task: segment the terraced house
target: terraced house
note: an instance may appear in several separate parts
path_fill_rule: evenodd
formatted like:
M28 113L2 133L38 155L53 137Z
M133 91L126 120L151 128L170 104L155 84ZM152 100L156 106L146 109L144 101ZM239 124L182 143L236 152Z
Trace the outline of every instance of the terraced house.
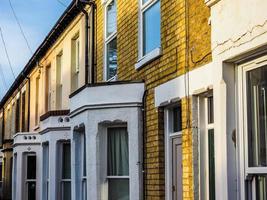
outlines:
M233 2L229 0L104 0L86 1L78 0L71 3L20 74L0 103L0 125L3 159L3 199L28 200L37 199L63 200L99 199L118 200L165 199L169 200L196 199L208 200L223 199L252 199L266 200L267 189L266 178L266 101L265 97L266 79L266 29L265 12L267 5L260 0L252 7L249 0Z

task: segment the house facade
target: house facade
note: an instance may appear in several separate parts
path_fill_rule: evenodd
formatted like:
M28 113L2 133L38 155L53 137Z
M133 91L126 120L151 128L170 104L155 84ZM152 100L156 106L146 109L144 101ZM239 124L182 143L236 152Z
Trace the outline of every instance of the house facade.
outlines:
M3 157L2 162L3 187L2 198L6 200L43 199L57 200L62 199L82 200L86 199L117 200L165 199L169 200L194 199L254 199L265 200L267 192L266 183L266 101L265 97L266 79L266 20L265 3L259 0L253 7L249 0L233 2L229 0L187 0L143 0L133 1L111 0L97 0L95 1L73 1L63 14L0 103L0 127Z

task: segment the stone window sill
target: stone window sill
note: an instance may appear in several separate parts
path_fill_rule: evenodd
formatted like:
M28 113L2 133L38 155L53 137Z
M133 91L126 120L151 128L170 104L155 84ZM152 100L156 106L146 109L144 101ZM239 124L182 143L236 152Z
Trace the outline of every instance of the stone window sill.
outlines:
M139 69L149 63L161 56L162 54L161 48L160 47L155 49L154 50L143 57L139 59L135 65L135 69Z
M205 0L206 5L210 7L214 5L220 1L221 0Z

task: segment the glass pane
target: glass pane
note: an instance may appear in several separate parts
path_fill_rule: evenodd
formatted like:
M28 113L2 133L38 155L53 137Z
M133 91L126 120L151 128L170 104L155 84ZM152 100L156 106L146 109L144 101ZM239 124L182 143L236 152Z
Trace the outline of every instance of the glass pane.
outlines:
M129 163L128 142L128 138L127 129L125 128L109 128L108 131L108 175L111 176L125 176L129 175Z
M85 132L83 132L82 135L83 145L82 143L83 147L83 176L86 176L87 172L86 174L86 143Z
M209 131L208 129L208 142L209 160L209 199L211 200L215 200L215 162L214 145L214 129L210 129Z
M36 183L34 182L28 182L27 184L28 200L35 200L36 198Z
M129 179L109 179L108 188L109 191L108 196L108 200L129 200Z
M143 0L143 4L144 4L150 0Z
M267 200L267 175L263 175L265 176L260 176L256 177L256 199L259 200Z
M36 156L34 155L28 155L27 158L27 179L36 179Z
M63 143L63 147L62 154L63 152L62 159L63 157L62 164L62 178L65 179L70 179L71 177L71 154L70 149L71 151L70 144L68 143Z
M107 44L107 80L108 80L113 77L117 74L117 38L115 38Z
M117 15L117 10L116 1L114 0L107 6L107 20L106 29L107 33L106 34L108 38L112 33L116 32L117 26L117 19L116 21Z
M82 200L87 200L87 182L88 181L84 180L82 182Z
M214 123L214 108L213 101L213 97L208 97L208 123L210 124Z
M62 200L71 200L71 182L67 181L69 182L62 182Z
M159 47L160 47L161 34L160 33L160 1L159 1L153 5L149 8L143 13L143 56L155 49Z
M173 132L178 132L182 130L182 122L181 118L182 120L181 116L182 114L181 109L181 105L180 105L177 107L173 108Z
M247 72L247 119L248 131L247 129L248 135L248 147L249 167L258 167L267 166L267 158L266 160L267 152L266 154L267 148L267 101L266 97L267 93L267 66L262 67Z

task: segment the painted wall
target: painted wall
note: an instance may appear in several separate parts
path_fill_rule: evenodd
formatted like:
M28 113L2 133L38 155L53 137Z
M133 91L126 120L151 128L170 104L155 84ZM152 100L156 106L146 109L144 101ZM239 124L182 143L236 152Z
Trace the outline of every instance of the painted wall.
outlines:
M61 102L63 110L69 109L69 95L73 92L71 89L72 81L71 83L72 57L72 41L79 33L80 47L80 56L79 60L80 64L78 79L79 79L79 83L78 88L84 85L85 76L84 61L84 51L85 45L84 38L84 19L83 15L79 15L63 33L50 50L46 54L41 60L34 70L30 75L31 81L31 88L30 127L30 131L39 130L39 123L35 124L35 119L36 107L35 103L37 97L39 102L39 110L38 117L46 113L45 106L45 87L46 67L50 66L51 74L51 110L58 110L57 103L57 57L62 51L62 102ZM39 84L39 97L36 96L36 79L39 75L40 79Z

